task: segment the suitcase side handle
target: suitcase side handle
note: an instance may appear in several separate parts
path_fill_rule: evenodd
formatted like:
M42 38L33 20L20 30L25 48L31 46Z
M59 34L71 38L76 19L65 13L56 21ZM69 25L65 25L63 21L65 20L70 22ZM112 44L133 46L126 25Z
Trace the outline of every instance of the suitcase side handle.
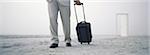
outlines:
M74 4L75 15L76 17L77 23L79 23L77 14L76 7L77 4ZM83 3L79 4L82 5L83 10L84 22L86 22L85 13L84 7Z

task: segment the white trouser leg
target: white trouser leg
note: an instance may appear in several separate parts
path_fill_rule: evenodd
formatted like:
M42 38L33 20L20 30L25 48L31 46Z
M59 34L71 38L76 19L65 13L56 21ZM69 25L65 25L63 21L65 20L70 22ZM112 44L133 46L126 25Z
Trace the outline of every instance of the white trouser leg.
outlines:
M52 37L52 43L54 43L58 44L59 43L58 34L58 25L57 21L59 8L58 9L58 4L56 0L48 0L48 7L50 20L50 30Z
M70 43L71 42L71 37L70 37L70 1L69 0L67 1L65 3L68 2L68 5L66 6L59 3L63 3L63 2L59 2L58 6L59 5L60 15L61 15L62 24L63 24L64 35L65 34L65 41L66 41L66 43ZM68 1L69 1L69 2Z

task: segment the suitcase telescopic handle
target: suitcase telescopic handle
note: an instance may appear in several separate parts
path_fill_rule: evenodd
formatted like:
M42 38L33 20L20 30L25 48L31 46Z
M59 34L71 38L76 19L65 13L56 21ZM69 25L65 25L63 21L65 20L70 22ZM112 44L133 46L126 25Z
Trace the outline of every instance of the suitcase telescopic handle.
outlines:
M74 4L75 15L76 17L77 23L79 23L77 13L76 9L76 5L82 5L83 10L84 22L86 22L85 14L84 7L83 3L79 3L81 4Z

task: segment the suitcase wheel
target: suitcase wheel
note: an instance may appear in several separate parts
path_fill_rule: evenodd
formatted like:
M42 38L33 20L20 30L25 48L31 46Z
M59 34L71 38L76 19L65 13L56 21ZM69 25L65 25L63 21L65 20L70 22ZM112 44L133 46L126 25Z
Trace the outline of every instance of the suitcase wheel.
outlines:
M81 42L80 42L81 44L83 43Z
M90 44L90 42L87 43Z

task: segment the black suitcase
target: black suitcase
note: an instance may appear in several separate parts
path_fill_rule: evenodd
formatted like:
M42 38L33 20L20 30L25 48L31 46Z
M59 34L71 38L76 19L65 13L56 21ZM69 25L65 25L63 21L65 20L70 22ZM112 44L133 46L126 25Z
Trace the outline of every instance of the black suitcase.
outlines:
M90 44L90 43L92 40L91 25L89 22L86 22L85 17L85 15L83 3L81 3L82 7L83 7L84 21L80 22L78 22L77 14L76 11L76 7L74 5L75 11L77 23L76 30L78 38L78 40L82 45L82 43L86 43ZM75 5L77 4L73 4Z

